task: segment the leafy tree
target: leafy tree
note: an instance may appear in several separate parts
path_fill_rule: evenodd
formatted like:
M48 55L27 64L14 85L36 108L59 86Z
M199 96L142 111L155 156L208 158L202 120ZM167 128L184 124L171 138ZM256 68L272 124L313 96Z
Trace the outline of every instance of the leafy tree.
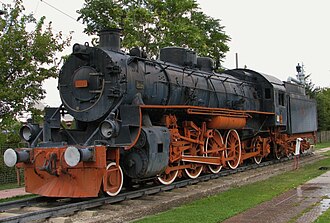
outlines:
M81 15L78 19L83 21L88 27L84 30L88 34L94 34L101 29L114 28L123 28L123 37L122 46L128 49L137 46L141 47L152 56L156 56L161 48L167 46L186 46L198 52L200 56L210 56L219 63L224 57L229 48L227 44L230 38L224 32L219 20L210 17L201 12L196 0L101 0L85 0L84 7L77 12Z
M322 88L316 95L317 106L318 118L318 126L320 131L323 131L330 130L330 88Z
M315 99L317 95L317 94L320 90L320 87L316 87L314 83L312 83L312 80L310 78L311 74L310 74L305 77L305 86L304 84L306 94L311 98Z
M0 111L0 129L12 124L15 116L20 112L29 110L35 102L43 98L45 92L42 88L42 81L50 77L55 77L58 70L59 59L55 57L57 52L61 51L64 47L69 45L71 38L64 38L61 33L53 33L51 23L45 25L45 16L38 20L31 14L25 15L22 0L14 0L13 4L2 5L3 9L6 13L0 17Z
M18 144L19 146L21 140L19 135L19 131L22 126L22 125L19 121L13 120L12 120L10 124L10 128L6 129L8 130L3 129L1 130L0 135L0 147L4 147L9 146L14 147L18 147Z

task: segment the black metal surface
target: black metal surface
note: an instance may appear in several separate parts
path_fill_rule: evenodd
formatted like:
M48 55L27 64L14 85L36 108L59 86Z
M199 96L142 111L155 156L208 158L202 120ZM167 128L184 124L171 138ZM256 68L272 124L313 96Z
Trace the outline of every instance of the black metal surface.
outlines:
M306 98L306 96L294 94L290 94L289 107L290 118L289 122L289 126L288 130L289 134L303 133L308 132L312 132L317 131L317 113L316 102L317 101Z
M169 157L170 135L169 131L166 127L152 126L150 127L142 127L143 134L140 135L140 138L145 137L140 144L138 148L134 148L126 152L121 160L121 166L123 170L126 175L133 179L145 178L152 177L165 170L166 169Z

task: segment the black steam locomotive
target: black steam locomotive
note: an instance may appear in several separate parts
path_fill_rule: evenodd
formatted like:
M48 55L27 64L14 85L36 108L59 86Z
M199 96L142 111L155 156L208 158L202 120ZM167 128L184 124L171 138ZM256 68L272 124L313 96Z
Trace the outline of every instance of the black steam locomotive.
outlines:
M170 184L178 177L196 178L203 172L218 173L223 166L235 168L246 160L252 160L259 164L263 158L272 156L278 159L293 153L297 149L303 151L309 148L310 140L314 139L317 128L316 103L306 96L303 86L288 82L283 82L274 77L246 69L227 70L221 73L215 73L212 58L197 57L196 53L188 49L176 47L161 48L159 60L148 59L142 51L137 48L132 49L128 55L120 51L120 34L118 30L101 31L98 47L75 44L72 53L63 66L59 75L58 87L62 102L60 108L46 108L43 128L33 122L23 126L20 132L22 138L29 144L28 148L10 149L4 153L5 164L24 168L26 191L44 196L63 197L94 197L103 191L114 197L122 190L124 179L130 184L155 179L164 184ZM69 114L75 119L70 129L61 122L61 115Z

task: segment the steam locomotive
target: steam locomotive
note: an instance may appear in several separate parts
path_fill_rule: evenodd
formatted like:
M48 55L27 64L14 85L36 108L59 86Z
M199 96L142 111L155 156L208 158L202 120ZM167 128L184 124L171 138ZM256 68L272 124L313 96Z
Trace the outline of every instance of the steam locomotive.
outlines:
M160 50L159 60L148 59L142 51L135 47L127 54L120 50L120 31L114 29L100 32L99 46L94 47L87 45L74 44L72 53L64 64L59 74L58 87L62 103L59 108L46 108L43 127L31 122L23 126L20 131L21 138L27 142L27 148L9 149L5 151L4 160L7 166L24 168L26 192L53 197L96 197L102 192L115 197L123 188L124 180L127 186L136 183L153 180L166 185L170 184L177 178L185 177L196 178L204 172L218 173L224 166L234 169L244 162L252 161L258 164L266 157L280 158L291 155L297 148L303 151L309 148L311 140L315 140L315 133L317 129L316 102L307 97L303 86L290 82L283 82L274 77L247 69L226 70L221 73L215 73L212 58L198 57L194 51L177 47L167 47ZM68 128L61 120L61 116L70 114L74 119L72 126Z

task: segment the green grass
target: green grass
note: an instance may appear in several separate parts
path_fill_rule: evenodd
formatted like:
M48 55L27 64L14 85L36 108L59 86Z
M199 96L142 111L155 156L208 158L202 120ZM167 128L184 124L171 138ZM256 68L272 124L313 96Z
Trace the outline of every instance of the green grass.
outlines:
M0 185L0 190L12 189L22 187L24 186L20 186L16 183L9 183L11 184L6 184Z
M8 202L17 200L29 198L36 197L37 195L32 194L29 194L25 195L21 195L13 197L8 198L0 199L0 203Z
M327 143L320 143L315 145L315 149L320 149L330 147L330 142L325 142Z
M330 209L329 209L323 213L316 221L313 222L315 223L329 223L330 221Z
M28 194L26 195L21 195L9 198L0 199L0 203L12 201L21 199L26 198L37 196L32 194ZM0 185L0 190L4 190L18 188L22 187L24 186L20 186L16 183L9 183L11 184L6 184Z
M235 188L228 190L217 195L205 198L159 214L135 221L139 223L159 222L163 223L178 222L182 223L189 222L220 222L257 205L263 202L270 200L274 197L284 192L294 188L301 184L326 172L326 170L319 170L318 168L322 166L330 166L330 157L327 158L303 167L295 171L292 171L272 177L266 180ZM330 156L329 152L325 155Z
M319 202L314 203L313 205L306 208L300 213L294 217L289 221L286 223L296 223L298 219L304 215L305 214L311 211L315 206L319 205Z

